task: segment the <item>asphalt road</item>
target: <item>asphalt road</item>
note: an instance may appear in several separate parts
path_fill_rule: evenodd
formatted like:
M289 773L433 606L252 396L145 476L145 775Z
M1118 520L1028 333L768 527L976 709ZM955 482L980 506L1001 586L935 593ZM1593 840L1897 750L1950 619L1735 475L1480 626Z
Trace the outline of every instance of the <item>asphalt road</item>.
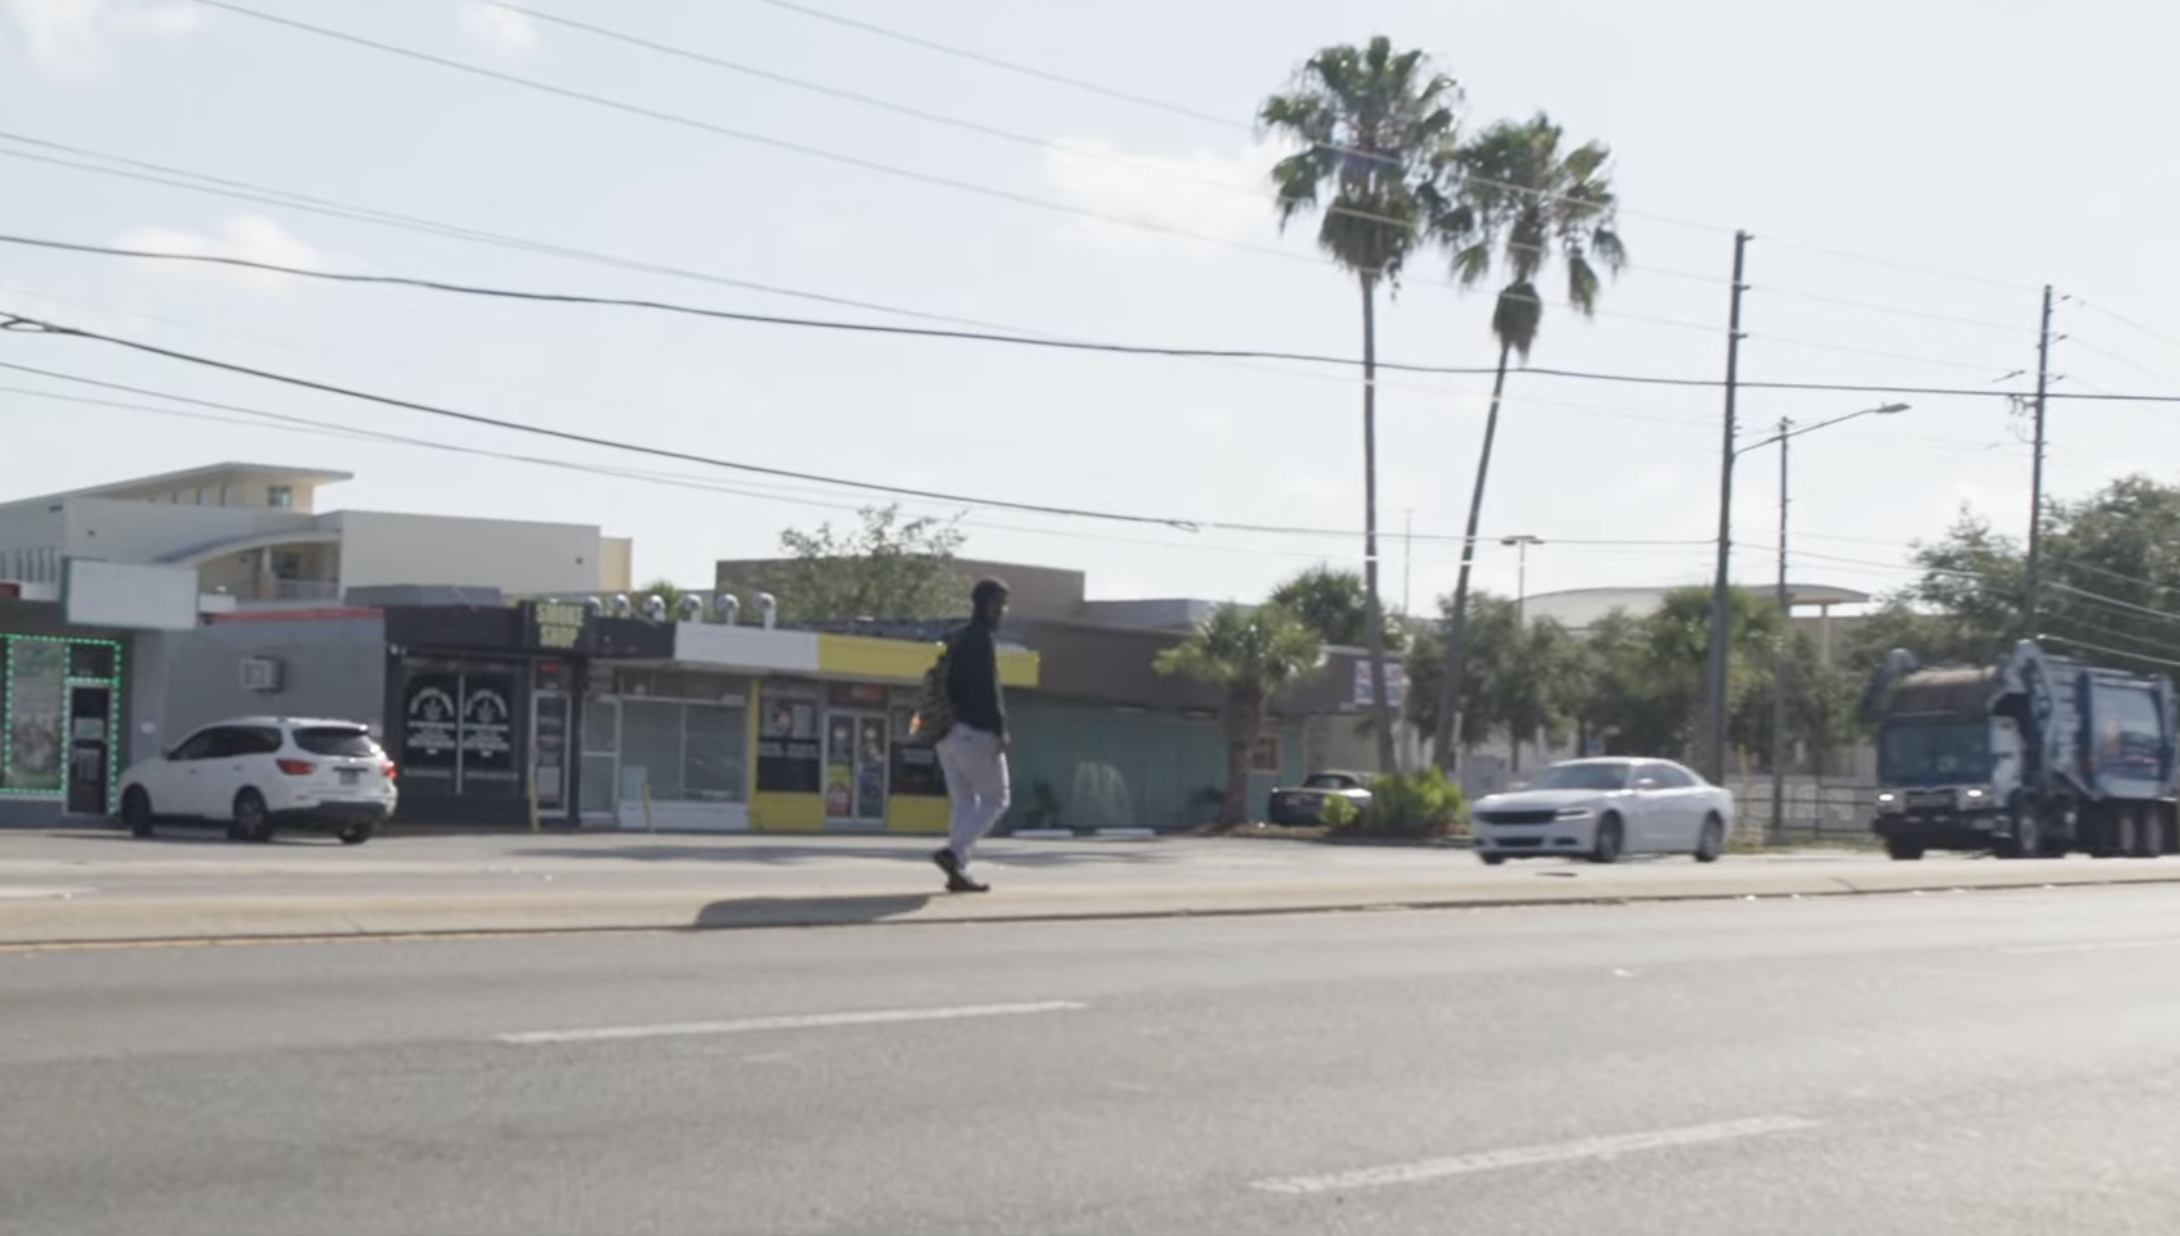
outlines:
M2180 1211L2180 889L2152 888L1082 924L899 926L748 933L0 952L0 1234L105 1233L1389 1233L1986 1236L2171 1232Z

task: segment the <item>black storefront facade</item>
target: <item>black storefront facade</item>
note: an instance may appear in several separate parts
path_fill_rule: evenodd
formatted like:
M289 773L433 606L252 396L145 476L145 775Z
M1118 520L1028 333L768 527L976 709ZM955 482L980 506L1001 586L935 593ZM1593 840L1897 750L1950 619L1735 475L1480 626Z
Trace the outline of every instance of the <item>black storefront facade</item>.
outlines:
M671 657L673 627L592 613L579 603L527 602L512 607L390 606L383 608L387 660L384 743L401 771L398 825L526 826L531 818L533 786L538 817L544 825L574 826L582 796L581 742L585 688L604 662Z

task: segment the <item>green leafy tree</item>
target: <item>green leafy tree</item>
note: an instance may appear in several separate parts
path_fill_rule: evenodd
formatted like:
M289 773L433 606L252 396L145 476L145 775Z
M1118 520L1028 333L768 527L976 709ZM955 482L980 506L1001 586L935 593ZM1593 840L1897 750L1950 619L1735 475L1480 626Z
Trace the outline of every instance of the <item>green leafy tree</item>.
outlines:
M1506 279L1497 296L1491 327L1499 346L1497 368L1470 503L1446 641L1454 673L1445 676L1442 688L1454 692L1439 708L1435 748L1440 765L1450 767L1464 710L1458 693L1465 681L1459 669L1468 654L1465 624L1474 556L1509 364L1516 354L1526 363L1542 327L1544 300L1539 284L1555 257L1564 268L1566 302L1585 318L1594 314L1604 274L1624 269L1628 256L1616 228L1617 199L1607 174L1610 150L1596 141L1569 150L1562 129L1541 112L1526 122L1497 122L1461 148L1448 173L1451 190L1440 197L1449 204L1433 224L1438 239L1451 250L1454 276L1463 288L1475 287L1500 272Z
M964 537L956 521L929 517L903 518L897 505L861 509L859 527L841 532L827 522L813 530L787 529L780 534L780 547L789 557L732 577L723 571L717 585L721 590L742 593L745 605L757 590L774 594L783 623L832 619L923 619L953 617L967 612L968 581L954 559Z
M1366 647L1369 618L1368 593L1361 574L1320 565L1305 570L1276 587L1267 600L1290 610L1317 632L1324 644L1353 648ZM1384 624L1386 649L1396 651L1405 649L1410 637L1405 623L1389 616Z
M1711 590L1699 586L1669 591L1657 612L1639 618L1619 612L1593 625L1588 634L1591 675L1579 713L1587 736L1602 738L1609 753L1666 757L1686 756L1704 720ZM1775 604L1738 587L1729 594L1728 716L1745 715L1748 692L1769 679L1785 624Z
M1541 732L1553 741L1564 741L1574 723L1591 667L1582 644L1555 621L1544 619L1523 623L1518 605L1510 599L1480 593L1470 599L1469 635L1472 653L1462 668L1468 680L1461 695L1472 711L1462 730L1462 741L1470 752L1496 735L1523 742ZM1436 630L1418 634L1410 657L1408 698L1411 721L1426 732L1435 729L1446 663L1443 639ZM1451 607L1451 597L1440 599L1441 613Z
M2054 650L2102 665L2147 674L2172 674L2180 657L2180 487L2135 475L2120 479L2080 501L2052 503L2045 517L2038 637ZM1892 648L1906 648L1926 663L1989 663L2024 635L2025 553L2020 540L1997 533L1987 519L1965 509L1942 540L1915 548L1914 560L1923 576L1865 621L1849 640L1849 664L1866 674Z
M1222 719L1228 744L1227 781L1217 823L1229 829L1247 822L1250 804L1249 790L1254 751L1265 726L1270 705L1277 696L1316 670L1323 660L1323 644L1309 625L1283 607L1272 605L1246 607L1229 603L1216 608L1198 624L1184 642L1159 654L1154 664L1158 673L1183 675L1215 686L1223 692Z
M1321 213L1317 242L1337 265L1354 276L1361 294L1363 344L1363 422L1366 620L1363 629L1371 666L1372 712L1381 769L1395 770L1397 757L1388 695L1377 545L1376 314L1380 286L1393 290L1406 261L1423 244L1430 222L1448 211L1438 186L1452 157L1460 90L1451 78L1436 71L1421 51L1396 51L1390 40L1380 35L1363 46L1329 46L1302 63L1287 91L1266 99L1259 112L1261 127L1299 147L1275 165L1271 176L1282 228L1304 213Z

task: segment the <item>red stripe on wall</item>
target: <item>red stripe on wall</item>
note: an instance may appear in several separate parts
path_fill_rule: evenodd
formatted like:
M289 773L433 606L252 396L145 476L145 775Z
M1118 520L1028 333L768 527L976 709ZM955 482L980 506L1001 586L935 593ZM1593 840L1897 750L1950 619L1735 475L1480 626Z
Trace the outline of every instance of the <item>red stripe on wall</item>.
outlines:
M313 621L381 617L384 611L376 608L322 608L318 609L274 611L242 611L208 616L211 623Z

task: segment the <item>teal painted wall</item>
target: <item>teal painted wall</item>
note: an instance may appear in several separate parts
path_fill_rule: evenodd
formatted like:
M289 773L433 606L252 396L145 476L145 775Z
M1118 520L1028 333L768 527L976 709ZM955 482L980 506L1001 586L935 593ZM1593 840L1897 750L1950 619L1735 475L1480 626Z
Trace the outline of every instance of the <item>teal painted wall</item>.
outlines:
M1048 786L1059 808L1058 826L1077 828L1145 827L1180 830L1210 821L1209 809L1196 802L1200 790L1224 790L1226 743L1217 721L1188 719L1174 714L1121 714L1103 705L1082 704L1019 693L1010 698L1012 808L1006 826L1026 828L1040 782ZM1252 778L1252 819L1263 819L1271 789L1301 776L1302 740L1299 724L1281 727L1282 769L1278 774L1258 774Z

